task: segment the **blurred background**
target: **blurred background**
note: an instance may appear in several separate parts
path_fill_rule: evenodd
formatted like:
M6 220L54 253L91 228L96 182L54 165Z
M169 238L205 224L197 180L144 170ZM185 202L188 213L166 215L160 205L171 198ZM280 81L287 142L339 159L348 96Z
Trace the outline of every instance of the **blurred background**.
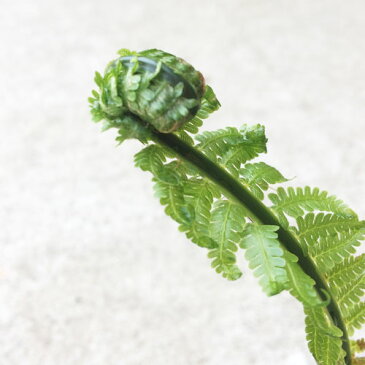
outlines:
M153 196L150 175L133 168L133 155L141 146L132 140L116 148L115 130L100 134L100 126L90 122L87 99L93 86L94 70L102 71L120 48L134 49L159 48L183 57L201 70L221 101L223 107L205 123L204 130L258 123L265 123L269 140L267 162L277 167L285 176L294 178L293 184L318 186L339 196L364 218L365 214L364 124L365 114L365 44L364 1L288 0L207 0L163 1L85 0L21 1L2 0L0 18L1 141L0 146L0 363L6 365L163 365L167 364L182 365L315 365L306 347L302 307L286 293L267 299L241 257L245 276L236 282L225 281L212 270L205 251L187 241Z

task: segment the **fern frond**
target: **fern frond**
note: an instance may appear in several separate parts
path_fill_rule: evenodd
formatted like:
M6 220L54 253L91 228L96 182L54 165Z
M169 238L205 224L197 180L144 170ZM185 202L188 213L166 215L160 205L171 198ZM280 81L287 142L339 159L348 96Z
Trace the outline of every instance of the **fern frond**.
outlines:
M208 229L211 217L211 210L214 196L217 199L220 195L216 188L207 180L199 178L192 178L184 183L184 194L186 202L192 206L195 212L194 217L190 224L183 224L180 228L181 231L185 231L187 238L191 239L191 241L202 247L213 248L217 247L217 243L209 237L209 229Z
M154 144L146 147L134 156L135 166L140 168L144 171L148 171L152 173L157 181L159 180L169 184L178 184L178 177L176 173L172 169L164 168L163 165L166 160L163 148L162 148Z
M213 90L210 86L206 85L205 93L202 99L200 107L195 117L183 125L183 130L184 130L192 134L198 133L199 129L203 123L202 119L208 118L210 114L219 109L220 104Z
M196 136L195 139L199 142L197 148L204 152L207 156L217 162L217 157L222 157L228 150L231 146L239 144L242 140L242 136L240 132L237 128L233 127L227 127L227 128L214 131L206 131Z
M245 256L267 295L274 295L285 289L304 304L309 347L319 365L364 364L364 358L355 358L353 353L365 348L364 341L350 342L348 337L365 322L365 304L362 300L365 289L364 269L365 254L355 257L356 249L365 237L365 222L359 222L355 213L340 200L317 188L278 188L276 193L267 195L272 202L271 209L262 202L270 185L287 181L279 171L264 163L246 163L267 151L265 129L261 125L222 129L214 132L205 132L193 138L206 118L221 106L212 89L205 85L203 76L185 61L163 51L153 49L137 53L123 49L119 52L122 57L110 62L103 76L96 72L95 81L100 90L93 90L89 101L94 122L104 120L104 130L113 127L118 129L118 142L133 138L149 145L135 156L135 164L143 170L152 172L155 192L168 215L178 222L180 230L197 245L207 248L212 267L226 279L237 280L242 274L236 263L236 252L239 246L246 250ZM295 218L297 227L288 226Z
M241 165L252 159L256 157L261 153L267 153L266 146L267 139L265 135L265 130L263 126L257 125L253 127L249 127L245 125L240 130L243 137L243 141L237 145L232 146L223 156L221 162L234 176L237 176Z
M277 193L272 193L268 195L273 204L272 208L278 215L282 223L288 226L288 222L285 216L285 214L291 217L298 218L299 216L303 216L305 211L312 212L317 210L320 211L330 212L349 217L357 217L355 213L342 201L333 196L328 195L327 191L321 191L317 188L311 188L307 186L304 189L300 187L295 188L291 187L287 188L287 190L281 187L277 189Z
M213 205L213 209L211 215L211 220L209 228L210 236L216 243L217 247L213 249L208 253L208 257L213 259L212 266L218 273L222 273L223 277L232 280L238 279L242 274L239 268L235 265L236 261L236 257L235 253L245 224L245 210L238 205L227 200L218 200Z
M199 171L195 166L188 162L183 160L178 159L174 159L169 162L164 165L164 166L168 167L173 171L179 176L181 177L180 182L184 182L187 178L187 176L195 177L199 177ZM166 158L170 159L176 157L172 155L171 155L169 150L167 149L163 149L163 152Z
M156 178L152 178L156 185L154 185L155 195L160 199L160 203L166 206L165 213L176 221L181 224L191 224L194 218L194 210L192 206L186 203L184 198L183 189L182 185L176 185L157 180Z
M247 186L252 193L258 198L262 201L264 198L264 194L263 192L268 190L270 184L282 183L283 182L288 181L278 170L271 166L270 166L263 162L253 164L247 163L244 167L240 169L239 173L242 183Z
M361 329L361 327L365 322L365 302L361 302L354 305L349 309L348 310L346 315L344 319L346 324L348 328L349 335L353 335L355 329Z
M194 141L193 139L185 130L181 129L182 130L177 130L175 133L178 137L186 143L192 146L194 145Z
M334 293L337 302L341 310L341 312L345 314L350 311L353 306L360 302L360 299L363 297L365 289L365 276L360 276L356 282L348 284L344 286L335 288Z
M215 94L212 88L208 85L206 85L206 88L200 108L197 114L198 117L204 119L208 118L210 114L216 111L221 107L220 103Z
M327 279L330 285L331 289L336 290L336 288L340 288L348 284L353 285L357 281L364 275L365 261L365 254L362 254L358 256L350 256L342 261L342 262L334 266L327 274Z
M342 348L342 342L341 338L342 334L341 330L332 324L327 316L324 308L320 307L312 307L304 306L304 310L306 314L306 331L309 348L319 365L335 365L342 362L341 360L344 358L345 354Z
M360 230L349 232L342 232L338 235L321 237L317 244L308 248L309 255L312 257L320 268L323 273L333 268L336 264L340 263L343 259L356 252L356 248L360 245L365 236L365 228L358 229Z
M309 213L303 217L299 217L296 219L297 227L293 227L294 232L300 241L303 248L307 250L308 246L314 246L320 237L328 236L332 236L342 232L352 232L362 227L365 227L365 221L358 221L357 217L333 214L317 213L319 214Z
M311 277L304 273L298 263L298 258L294 255L287 251L284 251L284 258L286 261L286 270L288 279L288 283L287 287L290 293L296 298L304 304L308 306L316 306L322 304L321 300L320 300L314 287L315 281Z
M199 143L197 147L213 160L218 162L225 166L230 172L236 176L238 176L238 171L242 164L256 157L261 153L266 153L266 139L264 127L260 125L256 125L251 127L245 125L239 130L233 127L230 127L212 132L205 132L195 137Z
M245 255L246 258L249 262L249 267L254 271L254 275L259 278L259 281L265 293L270 296L277 294L284 289L288 280L287 274L285 268L286 261L283 257L284 252L280 245L276 231L277 231L279 227L275 226L252 224L248 224L245 228L244 234L240 246L246 250Z

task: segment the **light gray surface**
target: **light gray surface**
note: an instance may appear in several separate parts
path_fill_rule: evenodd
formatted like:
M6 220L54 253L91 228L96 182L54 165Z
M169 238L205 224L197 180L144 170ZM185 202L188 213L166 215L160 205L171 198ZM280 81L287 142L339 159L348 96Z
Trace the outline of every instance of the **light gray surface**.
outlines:
M317 185L342 198L364 218L365 213L364 125L365 115L365 44L364 1L272 0L129 1L113 0L16 1L2 0L0 18L1 55L0 62L1 77L0 212L1 225L0 286L0 365L7 365L162 365L268 365L314 365L306 347L302 311L299 304L285 294L272 298L265 297L250 272L237 282L227 282L213 272L203 250L189 243L168 218L152 195L150 177L134 168L131 158L140 146L134 141L115 149L114 132L99 134L99 126L91 124L86 100L93 85L93 71L102 69L119 48L143 49L156 47L172 52L188 60L203 72L222 102L222 110L206 123L205 129L259 122L265 123L270 141L268 159L298 185Z

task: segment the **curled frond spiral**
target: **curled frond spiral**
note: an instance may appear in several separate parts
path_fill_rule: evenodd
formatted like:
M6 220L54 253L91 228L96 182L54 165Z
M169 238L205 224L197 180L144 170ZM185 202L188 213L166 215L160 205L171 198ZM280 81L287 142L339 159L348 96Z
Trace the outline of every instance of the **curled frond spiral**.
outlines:
M118 58L109 63L103 75L96 73L95 81L99 88L89 100L94 121L104 121L104 130L113 127L118 129L118 142L134 138L148 145L135 155L136 166L152 174L155 192L167 215L177 222L179 229L195 244L205 249L215 271L228 280L238 280L242 275L240 261L242 251L265 293L271 296L286 290L302 303L306 317L306 329L309 348L319 365L348 365L365 364L365 358L354 356L365 349L365 340L349 340L365 322L364 281L365 254L358 254L358 248L365 239L365 222L341 200L325 191L310 187L278 187L274 192L268 193L274 185L289 181L278 170L262 161L252 161L268 151L264 125L232 127L197 134L204 120L221 106L212 89L204 83L203 76L188 63L168 53L154 49L137 53L122 48ZM272 207L265 205L269 199Z
M219 107L219 103L210 87L206 86L202 74L182 59L168 53L154 49L146 50L138 53L123 49L119 53L120 57L108 63L103 76L96 71L94 80L100 90L93 90L89 101L94 121L104 121L103 130L115 127L119 129L119 136L117 140L121 142L129 138L136 138L145 143L149 138L151 127L162 133L171 133L183 128L184 124L190 133L196 133L201 123L201 119L207 117L210 112L215 110Z

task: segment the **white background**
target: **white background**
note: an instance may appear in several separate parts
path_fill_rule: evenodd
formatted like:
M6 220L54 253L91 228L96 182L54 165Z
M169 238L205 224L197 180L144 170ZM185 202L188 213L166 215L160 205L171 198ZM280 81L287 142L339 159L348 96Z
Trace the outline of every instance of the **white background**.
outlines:
M102 70L119 48L160 48L183 57L201 70L215 90L222 104L222 109L206 122L205 130L264 122L269 140L267 162L274 164L288 177L296 177L292 184L319 186L344 199L360 216L365 217L364 125L365 121L365 42L364 1L282 0L184 0L157 1L91 0L2 0L0 18L0 119L1 127L0 162L0 365L7 365L222 365L314 365L306 346L302 310L299 304L286 293L267 299L247 268L243 279L228 283L212 270L205 251L187 241L174 222L165 216L153 194L149 175L133 168L133 155L141 147L134 140L116 148L114 130L100 135L99 126L91 123L87 103L95 70Z

